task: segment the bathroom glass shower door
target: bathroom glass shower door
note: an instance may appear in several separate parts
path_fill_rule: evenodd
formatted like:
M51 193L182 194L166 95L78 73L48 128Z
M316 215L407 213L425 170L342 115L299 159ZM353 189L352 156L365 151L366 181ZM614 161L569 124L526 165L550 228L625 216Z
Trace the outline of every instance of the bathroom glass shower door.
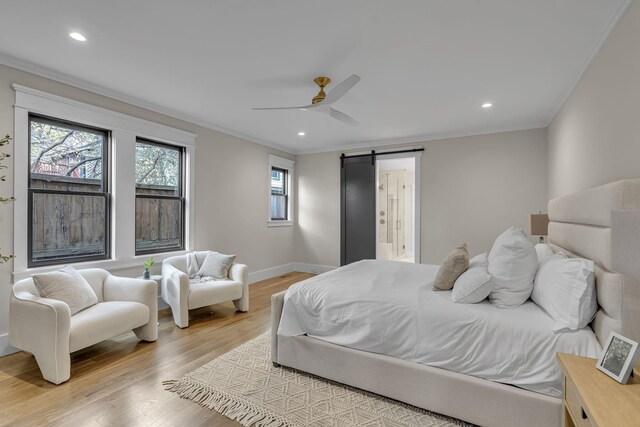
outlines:
M380 253L382 259L396 259L405 256L405 204L406 170L398 170L396 171L381 172L379 178L379 193L378 198L379 202L378 223L378 245Z

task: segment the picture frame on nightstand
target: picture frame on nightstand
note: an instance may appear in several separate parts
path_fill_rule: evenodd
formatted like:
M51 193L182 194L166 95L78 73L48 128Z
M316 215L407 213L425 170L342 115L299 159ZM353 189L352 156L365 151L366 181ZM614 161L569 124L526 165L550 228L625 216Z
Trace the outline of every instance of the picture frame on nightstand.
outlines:
M615 332L611 332L603 349L603 351L596 365L598 369L622 384L626 384L631 374L640 354L638 350L638 343Z

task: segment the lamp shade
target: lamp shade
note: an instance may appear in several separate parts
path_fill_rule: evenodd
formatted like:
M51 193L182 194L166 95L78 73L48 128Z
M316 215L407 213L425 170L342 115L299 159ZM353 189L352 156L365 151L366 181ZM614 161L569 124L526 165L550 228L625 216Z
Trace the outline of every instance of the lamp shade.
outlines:
M545 236L548 234L548 229L549 219L548 214L529 214L529 229L530 235Z
M622 210L618 211L614 210L612 213L611 239L612 251L612 266L615 272L621 273L634 278L640 281L640 210Z

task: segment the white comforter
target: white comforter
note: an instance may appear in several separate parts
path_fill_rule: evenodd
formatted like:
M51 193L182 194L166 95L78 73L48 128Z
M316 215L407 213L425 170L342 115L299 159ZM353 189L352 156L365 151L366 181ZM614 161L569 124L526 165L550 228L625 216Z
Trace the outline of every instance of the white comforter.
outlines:
M595 358L600 355L601 347L590 327L575 332L553 333L553 319L534 303L529 301L517 308L499 309L487 301L477 304L453 304L450 291L432 291L432 284L439 266L368 260L351 264L296 284L287 290L278 335L287 336L306 335L332 343L352 348L391 356L519 387L557 397L562 395L561 373L556 361L555 352L566 352Z

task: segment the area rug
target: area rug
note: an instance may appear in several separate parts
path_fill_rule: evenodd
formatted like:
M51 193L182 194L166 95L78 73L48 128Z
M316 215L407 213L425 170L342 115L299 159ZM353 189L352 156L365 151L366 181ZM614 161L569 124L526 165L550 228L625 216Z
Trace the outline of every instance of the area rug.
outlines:
M166 389L235 420L244 426L267 427L326 427L385 426L394 427L417 426L431 426L444 427L469 425L460 421L414 407L367 392L287 368L273 367L270 358L270 333L268 332L219 357L179 379L164 382Z

